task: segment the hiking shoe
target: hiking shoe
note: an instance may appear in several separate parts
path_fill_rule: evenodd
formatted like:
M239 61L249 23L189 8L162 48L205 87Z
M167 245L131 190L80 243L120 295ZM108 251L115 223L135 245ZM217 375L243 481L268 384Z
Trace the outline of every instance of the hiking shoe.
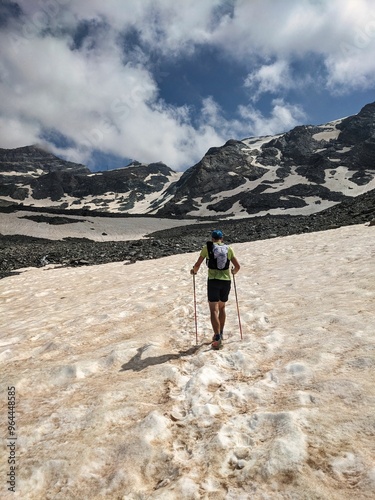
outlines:
M223 344L222 341L222 334L215 334L213 337L211 345L212 348L217 350L221 348Z

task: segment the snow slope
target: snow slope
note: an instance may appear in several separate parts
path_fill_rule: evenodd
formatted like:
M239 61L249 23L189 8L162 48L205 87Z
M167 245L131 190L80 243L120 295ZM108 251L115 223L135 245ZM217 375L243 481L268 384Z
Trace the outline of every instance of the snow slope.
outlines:
M148 217L126 217L122 218L102 217L78 216L69 215L45 214L46 217L62 217L65 219L72 219L73 223L56 225L45 222L36 222L25 217L38 215L34 212L19 211L10 213L0 213L0 234L5 235L23 235L54 240L60 240L67 237L86 238L95 241L124 241L136 239L140 239L157 230L168 229L179 226L191 224L198 224L199 220L184 220Z
M1 498L40 499L234 499L371 499L375 490L375 376L374 301L375 293L375 229L361 224L324 232L238 244L234 248L242 268L236 279L244 337L240 342L234 292L228 304L225 349L212 352L205 343L211 338L205 291L205 269L196 276L199 344L195 344L191 267L197 256L191 253L127 265L120 263L73 269L28 269L22 274L1 280L0 350L2 401L6 401L6 386L16 386L17 470L16 495L6 491L6 443L3 438Z

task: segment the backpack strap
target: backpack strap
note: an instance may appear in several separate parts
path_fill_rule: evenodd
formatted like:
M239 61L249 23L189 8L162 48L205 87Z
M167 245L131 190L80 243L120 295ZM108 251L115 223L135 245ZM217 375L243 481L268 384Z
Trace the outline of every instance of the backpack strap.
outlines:
M215 266L215 260L213 252L213 242L208 240L206 244L208 253L208 257L206 260L206 265L210 268L214 268Z

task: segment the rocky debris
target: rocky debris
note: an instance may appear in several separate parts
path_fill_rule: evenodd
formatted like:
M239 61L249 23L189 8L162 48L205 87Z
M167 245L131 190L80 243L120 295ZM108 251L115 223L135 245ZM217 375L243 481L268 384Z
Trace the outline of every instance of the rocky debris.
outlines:
M0 235L0 252L1 256L0 269L0 277L10 276L15 270L26 267L42 267L48 264L52 264L64 266L77 266L99 264L120 261L136 261L157 258L174 254L198 250L201 242L197 239L195 245L192 240L176 243L174 238L165 238L156 240L152 239L118 242L95 242L87 239L69 238L60 241L35 238L24 236L6 236Z
M40 215L27 215L19 218L31 220L38 223L47 223L51 225L61 225L74 223L81 222L85 222L85 220L83 219L77 219L65 217L50 216Z
M23 267L41 267L48 264L67 266L80 266L122 261L127 264L142 260L155 259L180 253L199 252L203 244L210 239L211 231L215 228L222 228L227 243L237 243L331 229L347 225L371 222L375 220L375 189L358 197L346 201L319 213L308 216L270 216L231 220L219 220L205 224L193 224L151 233L147 239L128 241L104 242L96 242L86 239L69 238L59 241L34 238L22 236L8 236L0 235L0 279L8 276ZM190 263L195 263L193 255Z

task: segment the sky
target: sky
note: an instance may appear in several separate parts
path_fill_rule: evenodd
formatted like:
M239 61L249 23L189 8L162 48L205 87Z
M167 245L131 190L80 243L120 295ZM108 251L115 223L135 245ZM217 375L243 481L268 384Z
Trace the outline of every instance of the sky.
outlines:
M198 162L210 147L222 146L227 140L282 133L300 124L320 124L357 113L366 104L375 100L375 3L371 0L140 0L18 0L1 0L0 8L0 148L13 148L40 143L60 157L89 166L92 171L105 170L127 165L132 160L148 163L162 161L174 170L183 171Z

